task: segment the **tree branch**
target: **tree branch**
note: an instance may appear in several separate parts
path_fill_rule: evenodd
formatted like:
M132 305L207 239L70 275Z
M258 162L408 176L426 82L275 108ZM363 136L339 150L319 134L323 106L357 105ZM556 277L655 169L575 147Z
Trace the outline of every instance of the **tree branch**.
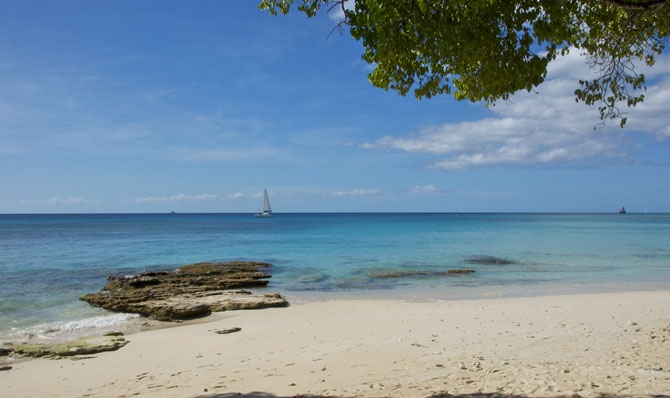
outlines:
M619 7L625 10L637 10L652 11L656 11L660 9L666 5L667 1L665 0L649 0L645 1L625 0L601 0L601 2Z

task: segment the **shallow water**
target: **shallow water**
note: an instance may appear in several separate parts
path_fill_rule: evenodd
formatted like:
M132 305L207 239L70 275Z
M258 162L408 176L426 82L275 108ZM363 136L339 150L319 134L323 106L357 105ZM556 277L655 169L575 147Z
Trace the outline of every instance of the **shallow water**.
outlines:
M368 297L410 300L439 300L632 290L665 289L670 287L670 214L432 214L356 213L352 214L278 214L272 219L259 219L250 214L114 214L92 215L0 215L0 341L20 339L28 335L46 335L73 330L95 329L128 320L78 301L78 296L101 289L109 274L128 274L153 269L173 269L186 264L203 261L252 260L272 262L270 290L280 292L295 303L327 299ZM476 272L465 275L443 275L449 269L470 269ZM403 277L387 277L398 273L415 274Z

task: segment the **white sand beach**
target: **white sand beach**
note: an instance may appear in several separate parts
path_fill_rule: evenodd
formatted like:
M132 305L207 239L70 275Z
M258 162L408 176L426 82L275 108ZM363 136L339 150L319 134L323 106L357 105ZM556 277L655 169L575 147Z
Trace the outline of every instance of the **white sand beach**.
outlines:
M38 360L16 361L10 370L0 372L0 397L230 397L234 396L263 397L324 396L347 397L426 397L439 393L470 398L481 392L497 397L531 397L594 396L637 397L670 394L670 291L659 291L437 302L409 302L378 300L318 302L274 309L217 313L204 322L128 335L129 344L117 351L97 354L85 359ZM239 327L239 332L218 335L217 330Z

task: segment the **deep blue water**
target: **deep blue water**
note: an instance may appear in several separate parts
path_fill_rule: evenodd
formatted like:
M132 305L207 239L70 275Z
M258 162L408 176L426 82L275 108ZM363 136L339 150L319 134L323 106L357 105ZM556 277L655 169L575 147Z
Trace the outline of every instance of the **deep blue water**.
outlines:
M249 214L126 214L62 215L0 215L0 341L20 335L24 332L102 324L124 320L77 300L80 295L100 290L109 274L128 274L151 269L173 269L186 264L203 261L252 260L271 262L273 278L267 290L278 291L294 302L346 297L381 297L402 299L429 300L670 288L670 214L448 214L388 213L336 214L277 214L273 219L258 219ZM470 269L476 271L470 275L446 276L439 273L450 269ZM382 278L378 275L411 271L418 275L402 278Z

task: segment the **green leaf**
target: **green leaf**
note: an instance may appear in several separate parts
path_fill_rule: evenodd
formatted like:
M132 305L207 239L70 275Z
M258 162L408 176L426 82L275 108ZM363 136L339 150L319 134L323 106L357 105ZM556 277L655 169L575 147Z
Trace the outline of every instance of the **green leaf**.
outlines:
M650 67L655 64L655 55L661 54L670 31L670 7L666 5L645 9L637 2L582 0L561 1L549 0L471 0L467 1L447 0L355 0L355 8L344 11L349 32L363 47L362 59L376 67L368 78L374 86L405 96L410 90L418 100L444 94L453 95L456 99L493 104L520 90L532 91L545 80L548 63L576 48L586 54L592 67L602 75L590 81L578 81L574 99L587 105L597 105L601 120L620 118L622 127L625 123L617 105L635 106L645 99L636 92L646 89L644 75L637 73L637 65L643 63ZM309 17L342 5L341 0L262 0L258 6L272 15L289 13L292 5ZM547 50L540 54L537 49Z

